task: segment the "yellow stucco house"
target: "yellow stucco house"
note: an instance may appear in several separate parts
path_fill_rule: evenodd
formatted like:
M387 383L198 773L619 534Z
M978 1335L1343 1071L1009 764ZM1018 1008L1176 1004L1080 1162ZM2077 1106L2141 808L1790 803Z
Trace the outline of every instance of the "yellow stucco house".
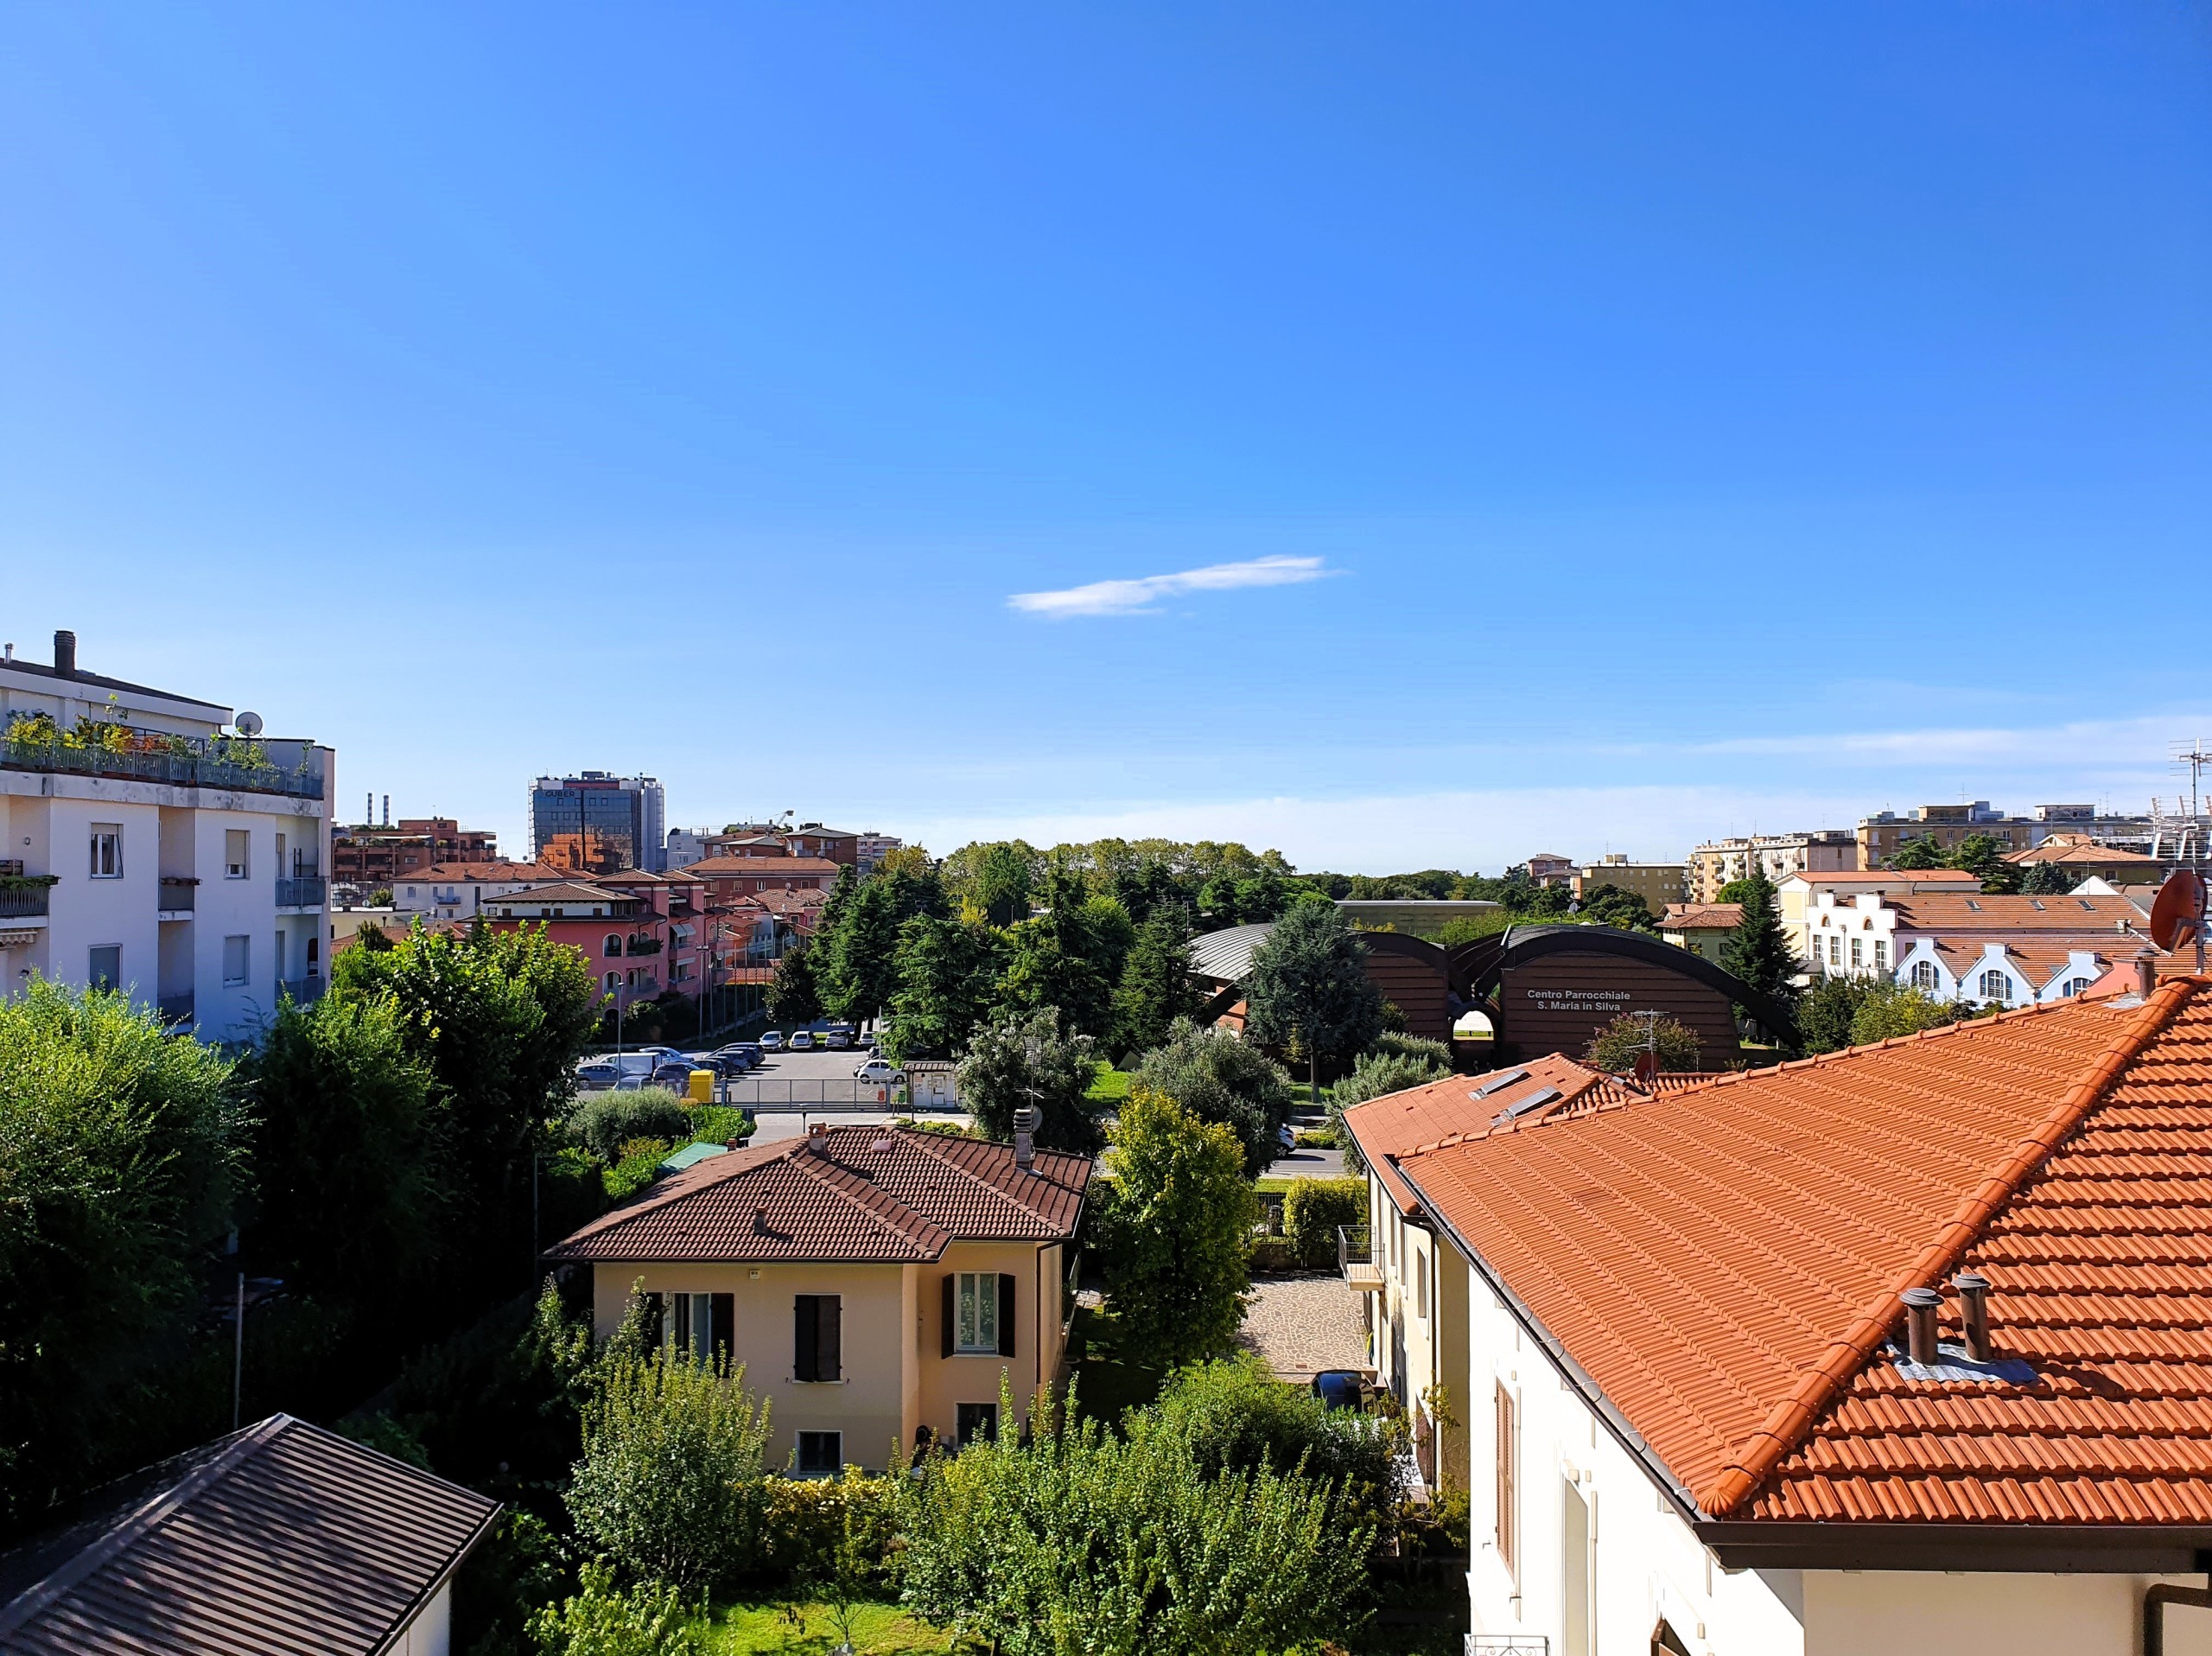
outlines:
M1093 1165L1088 1157L880 1126L839 1126L710 1158L662 1179L637 1200L596 1220L548 1252L551 1262L585 1265L593 1274L595 1332L604 1340L619 1326L633 1284L646 1296L668 1347L684 1353L726 1353L745 1368L745 1385L770 1403L770 1464L826 1474L848 1463L882 1469L931 1436L955 1443L996 1425L1002 1376L1024 1413L1039 1386L1059 1377L1065 1350L1063 1288Z

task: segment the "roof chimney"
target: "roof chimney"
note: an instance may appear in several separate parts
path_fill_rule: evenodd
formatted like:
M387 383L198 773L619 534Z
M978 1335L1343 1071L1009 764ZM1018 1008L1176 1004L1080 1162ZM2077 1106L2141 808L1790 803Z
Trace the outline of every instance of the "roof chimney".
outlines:
M1942 1297L1939 1290L1931 1288L1919 1287L1904 1290L1900 1296L1907 1309L1908 1354L1916 1365L1932 1366L1940 1360L1937 1337L1937 1314Z
M72 630L57 630L54 636L54 672L56 678L74 678L77 675L76 652L76 637Z
M1994 1350L1990 1337L1987 1309L1987 1296L1990 1285L1986 1278L1975 1272L1962 1272L1954 1277L1953 1283L1960 1296L1961 1317L1969 1359L1977 1364L1992 1362Z
M2138 993L2147 999L2153 992L2156 985L2156 952L2146 948L2138 952L2134 957Z
M1016 1109L1014 1118L1014 1145L1015 1163L1018 1169L1026 1172L1033 1170L1034 1156L1033 1135L1039 1112L1034 1106L1024 1105Z

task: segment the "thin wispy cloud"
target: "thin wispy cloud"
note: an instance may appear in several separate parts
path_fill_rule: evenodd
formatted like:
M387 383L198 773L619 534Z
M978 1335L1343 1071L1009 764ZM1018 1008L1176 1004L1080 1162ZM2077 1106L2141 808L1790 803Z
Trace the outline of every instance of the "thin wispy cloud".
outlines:
M1101 581L1060 590L1011 595L1007 601L1013 608L1051 619L1155 614L1161 600L1192 593L1297 584L1320 579L1332 573L1319 557L1277 555L1133 579Z

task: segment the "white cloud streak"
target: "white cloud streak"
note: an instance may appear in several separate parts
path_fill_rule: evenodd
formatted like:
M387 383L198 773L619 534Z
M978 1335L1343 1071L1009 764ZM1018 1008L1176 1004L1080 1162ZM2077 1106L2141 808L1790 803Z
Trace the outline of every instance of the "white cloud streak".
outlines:
M1155 614L1161 600L1190 593L1296 584L1320 579L1330 574L1320 557L1277 555L1133 579L1102 581L1061 590L1010 595L1007 602L1014 609L1051 619Z

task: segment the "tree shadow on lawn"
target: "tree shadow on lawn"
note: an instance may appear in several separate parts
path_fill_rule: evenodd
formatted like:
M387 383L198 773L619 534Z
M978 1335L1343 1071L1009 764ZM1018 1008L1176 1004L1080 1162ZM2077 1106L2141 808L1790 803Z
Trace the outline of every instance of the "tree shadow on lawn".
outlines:
M1166 1372L1123 1351L1120 1329L1112 1314L1086 1305L1077 1309L1070 1336L1069 1353L1079 1417L1098 1419L1116 1427L1123 1411L1156 1401Z

